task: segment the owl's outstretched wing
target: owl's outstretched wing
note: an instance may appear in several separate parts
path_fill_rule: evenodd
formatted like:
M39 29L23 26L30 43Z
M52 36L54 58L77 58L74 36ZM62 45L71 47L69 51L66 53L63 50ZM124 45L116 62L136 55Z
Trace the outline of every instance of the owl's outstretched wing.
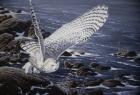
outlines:
M83 15L69 23L64 25L60 28L54 32L54 33L44 40L45 45L46 49L46 55L56 59L67 49L70 47L80 43L86 42L87 40L91 38L91 37L95 32L99 30L99 28L103 26L103 25L106 21L108 17L108 7L103 5L104 6L98 6L87 12Z

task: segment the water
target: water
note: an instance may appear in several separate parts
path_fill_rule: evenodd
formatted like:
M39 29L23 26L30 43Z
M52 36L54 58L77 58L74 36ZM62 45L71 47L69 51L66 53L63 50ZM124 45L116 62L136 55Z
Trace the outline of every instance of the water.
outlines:
M140 2L137 0L33 0L33 2L37 15L40 20L41 27L44 27L46 31L53 32L64 24L70 21L99 4L105 4L109 6L109 18L107 22L93 37L93 38L86 43L73 47L73 49L86 51L87 52L92 54L92 55L85 57L71 58L73 57L62 57L59 59L63 62L64 60L79 61L85 62L86 65L96 59L99 63L108 65L114 68L113 70L105 72L100 72L103 76L101 77L110 78L116 73L128 73L132 76L138 77L138 81L140 77L139 75L140 71L139 72L140 66L136 63L131 61L123 58L117 58L111 55L111 54L115 52L120 48L125 48L130 50L134 50L139 53L140 51L140 18L139 20L140 14ZM135 92L140 84L137 83L135 78L131 77L130 79L133 79L133 81L128 81L126 86L122 88L117 88L105 89L106 94L109 95L124 95L124 94L128 95L132 95L133 92ZM14 9L21 9L25 11L29 12L29 6L27 0L0 0L0 4L9 8ZM62 68L59 71L54 74L49 75L54 77L54 76L58 78L57 80L62 79L69 73Z

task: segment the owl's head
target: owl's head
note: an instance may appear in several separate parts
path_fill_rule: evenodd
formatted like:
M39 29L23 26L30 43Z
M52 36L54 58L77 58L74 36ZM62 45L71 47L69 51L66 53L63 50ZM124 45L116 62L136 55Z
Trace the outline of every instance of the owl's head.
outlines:
M59 67L59 62L56 62L56 60L52 58L48 58L48 59L44 61L42 66L41 67L41 71L45 73L51 73L57 71Z

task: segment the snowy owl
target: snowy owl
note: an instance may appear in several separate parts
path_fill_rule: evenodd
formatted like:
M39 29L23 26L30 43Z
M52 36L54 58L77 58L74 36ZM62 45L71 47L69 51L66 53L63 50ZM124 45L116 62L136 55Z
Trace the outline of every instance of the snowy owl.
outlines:
M37 36L38 40L38 42L33 41L28 41L24 43L21 44L21 46L26 52L30 54L29 62L24 65L23 69L25 69L25 72L28 73L37 73L42 72L49 73L57 71L59 67L59 62L58 60L61 54L67 49L78 44L84 43L85 42L91 38L93 34L97 31L103 26L106 21L108 17L108 7L104 5L98 6L87 12L81 16L66 24L65 24L48 37L44 39L43 39L36 16L31 0L28 1L30 1L30 5L32 22L34 27L35 35Z

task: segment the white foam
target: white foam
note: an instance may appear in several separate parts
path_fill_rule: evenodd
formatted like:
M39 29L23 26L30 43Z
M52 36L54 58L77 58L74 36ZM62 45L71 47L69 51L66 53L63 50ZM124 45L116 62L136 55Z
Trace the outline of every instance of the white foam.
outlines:
M121 70L123 69L119 68L111 67L111 70Z
M116 62L121 64L130 66L135 67L140 67L140 66L135 65L131 65L134 63L130 64L126 63L127 62L116 61Z

